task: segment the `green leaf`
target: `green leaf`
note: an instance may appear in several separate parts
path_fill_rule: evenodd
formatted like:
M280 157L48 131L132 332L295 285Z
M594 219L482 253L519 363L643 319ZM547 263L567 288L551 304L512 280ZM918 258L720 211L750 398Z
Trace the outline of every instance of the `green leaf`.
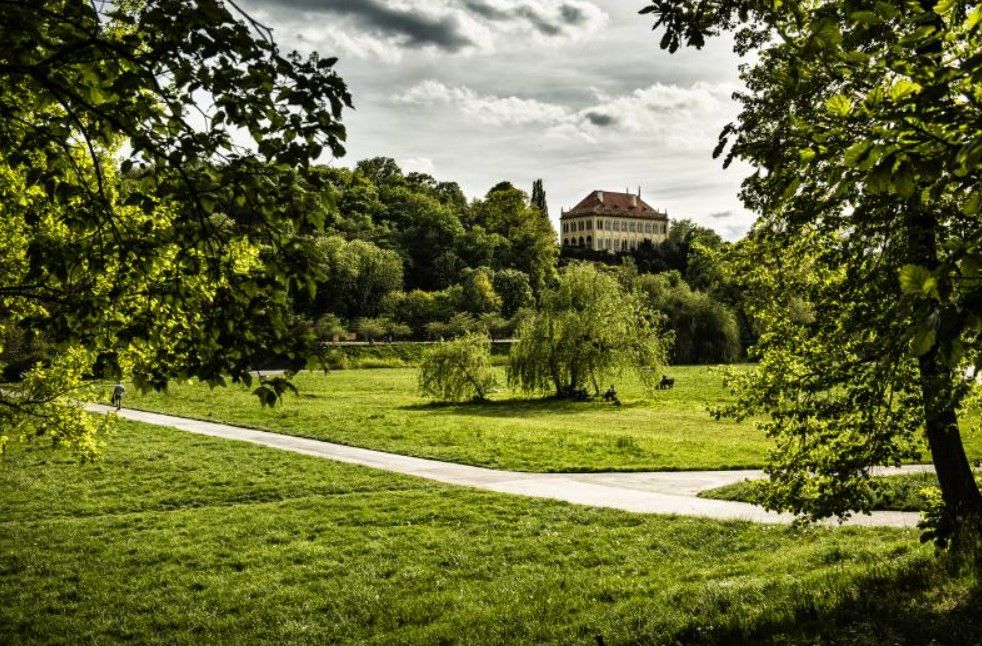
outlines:
M840 94L836 94L828 99L826 102L826 107L830 114L841 117L846 117L851 113L853 106L852 101L848 98Z
M909 166L904 163L892 177L892 183L896 193L902 197L907 198L912 196L915 191L915 178Z
M962 212L967 215L971 216L980 212L980 206L982 206L982 190L976 189L970 194L968 198L962 206Z
M854 11L849 16L851 20L857 23L869 26L880 22L880 18L874 13L870 11Z
M918 265L908 264L902 267L899 274L900 284L901 288L905 293L920 296L938 296L937 287L937 280L932 273L926 268Z
M936 340L936 332L933 327L923 326L917 329L914 336L911 341L910 348L912 353L916 356L921 356L927 353L933 346Z
M941 16L948 16L952 11L956 4L956 0L940 0L934 7L933 12Z
M960 273L965 282L966 286L974 286L982 283L982 255L969 255L962 259L959 264Z
M896 102L901 100L909 96L920 93L923 88L921 85L913 81L905 79L902 79L898 81L891 87L890 92L891 99Z
M869 141L860 141L850 146L845 150L844 157L844 162L847 167L856 167L866 156L872 145Z

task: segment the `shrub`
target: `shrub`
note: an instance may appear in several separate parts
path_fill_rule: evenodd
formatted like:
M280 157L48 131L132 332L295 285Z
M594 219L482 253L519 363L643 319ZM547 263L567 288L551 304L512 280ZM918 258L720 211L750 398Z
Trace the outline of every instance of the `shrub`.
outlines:
M483 400L496 383L491 364L489 336L481 334L468 334L457 339L436 344L425 352L420 368L419 377L419 385L421 393L436 400L454 402L469 400Z

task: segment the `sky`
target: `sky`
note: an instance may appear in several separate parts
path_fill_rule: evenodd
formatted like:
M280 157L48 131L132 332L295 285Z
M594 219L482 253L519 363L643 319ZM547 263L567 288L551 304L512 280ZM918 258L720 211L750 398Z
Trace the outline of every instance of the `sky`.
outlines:
M281 48L339 57L338 69L353 95L355 109L342 118L348 130L347 156L328 162L349 166L366 157L392 156L405 171L427 172L440 180L457 181L470 199L481 196L503 179L529 192L534 178L543 179L553 221L593 190L638 191L647 202L675 219L690 218L732 240L743 236L754 219L738 199L739 184L749 168L736 164L727 170L710 156L720 130L738 114L731 94L740 89L737 58L726 38L711 42L702 50L683 50L671 55L659 48L650 17L637 15L645 0L248 0L242 6L272 29Z

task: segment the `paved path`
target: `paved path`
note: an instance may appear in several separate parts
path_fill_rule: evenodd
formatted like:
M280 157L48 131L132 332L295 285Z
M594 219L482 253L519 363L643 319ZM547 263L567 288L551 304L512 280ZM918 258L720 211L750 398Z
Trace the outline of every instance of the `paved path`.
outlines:
M793 516L769 512L752 504L697 498L696 492L762 476L759 470L607 473L562 474L511 472L388 453L305 438L155 413L124 409L117 414L123 418L199 434L247 442L288 451L415 476L449 484L472 487L503 493L554 499L573 503L635 512L686 515L728 520L744 520L766 523L789 523ZM910 512L874 512L850 518L846 525L909 527L916 525L920 515ZM931 466L912 466L879 470L883 474L931 471ZM114 410L107 406L92 404L87 407L92 412L106 413Z

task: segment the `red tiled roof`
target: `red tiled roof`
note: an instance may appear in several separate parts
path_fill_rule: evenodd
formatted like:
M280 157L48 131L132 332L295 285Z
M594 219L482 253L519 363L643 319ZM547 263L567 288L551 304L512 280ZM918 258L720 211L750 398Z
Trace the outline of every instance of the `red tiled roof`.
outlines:
M667 220L667 214L657 211L638 196L628 193L594 190L570 210L563 213L561 218L577 217L587 215L613 215L646 219Z

